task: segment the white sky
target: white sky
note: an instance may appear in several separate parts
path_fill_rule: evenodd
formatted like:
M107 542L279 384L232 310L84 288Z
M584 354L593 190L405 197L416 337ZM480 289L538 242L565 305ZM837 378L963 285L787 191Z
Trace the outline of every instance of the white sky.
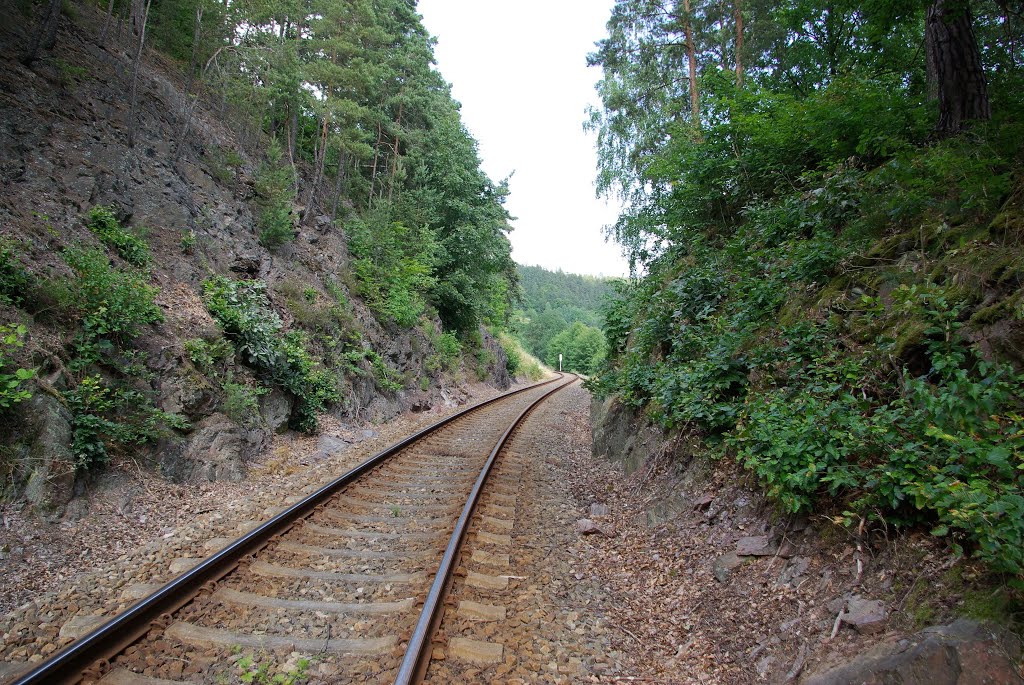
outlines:
M514 171L506 207L516 219L510 238L516 262L574 273L624 277L629 269L616 244L604 242L602 227L615 221L619 209L595 198L594 187L596 156L593 136L582 131L586 105L598 102L594 86L600 75L598 68L586 68L586 56L602 36L615 0L419 0L418 10L428 31L439 39L435 52L440 73L452 84L454 98L462 103L462 119L479 144L484 171L497 182Z

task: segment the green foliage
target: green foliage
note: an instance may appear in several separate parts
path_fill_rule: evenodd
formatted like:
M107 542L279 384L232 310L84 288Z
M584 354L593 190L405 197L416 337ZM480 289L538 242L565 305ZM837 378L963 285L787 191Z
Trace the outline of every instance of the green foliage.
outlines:
M451 332L438 333L431 324L428 330L428 338L434 350L425 360L425 366L428 372L433 373L443 370L450 373L456 371L461 363L462 355L462 345L456 335Z
M547 359L549 346L553 338L577 322L593 327L599 327L603 324L602 309L612 293L612 282L607 279L548 271L538 266L531 267L518 265L517 270L523 294L523 308L514 318L514 329L529 351L541 359Z
M600 367L605 355L605 342L601 330L579 322L575 322L552 338L547 346L548 350L546 362L550 367L557 369L559 365L558 355L562 354L562 370L588 375L595 373Z
M432 231L425 228L414 230L397 221L391 221L388 213L381 211L347 225L349 249L354 259L354 271L359 282L359 291L371 309L402 327L408 328L414 326L426 307L425 295L435 281L430 274L436 248Z
M234 351L229 342L224 337L218 337L213 340L207 340L200 338L184 340L184 348L191 362L204 374L216 377L220 372L222 366L234 356Z
M901 526L919 526L949 539L952 549L973 554L997 571L1024 578L1023 381L1000 354L1019 362L1019 353L989 342L989 328L1019 318L1022 277L1020 146L1024 102L1014 87L1021 74L1008 55L1022 25L1008 26L990 6L972 5L992 87L993 118L958 136L935 138L936 113L921 57L924 6L778 4L746 8L746 79L742 87L717 62L730 59L729 40L712 27L732 19L697 1L690 21L697 47L699 114L691 113L685 49L678 40L684 21L648 12L640 1L624 0L614 7L608 35L590 60L604 68L600 108L592 112L591 125L599 134L599 187L623 198L626 208L612 232L643 276L622 284L604 313L608 357L591 388L615 393L665 427L683 427L703 435L712 454L731 457L750 470L785 512L845 511L839 519L877 518Z
M145 240L122 228L110 207L96 205L91 208L88 215L87 224L89 228L104 244L114 248L120 257L136 267L145 267L149 265L151 258L148 245Z
M193 253L198 243L197 235L192 229L183 233L179 243L183 253L190 255Z
M259 238L261 243L270 250L293 240L295 236L293 221L295 191L293 173L283 162L283 152L276 140L267 150L267 158L257 171L254 181L260 213L258 220Z
M239 680L243 683L255 685L299 685L306 682L311 661L305 658L298 659L294 668L277 672L272 675L271 670L273 663L269 660L259 660L251 655L245 655L236 661L235 665L239 672Z
M87 338L112 338L118 340L130 339L137 336L142 326L163 321L163 316L154 299L158 292L140 272L114 268L102 250L72 247L64 250L63 259L75 273L75 277L62 296L63 304L74 312L81 319Z
M9 304L20 307L33 288L34 280L29 272L25 270L18 258L14 241L7 238L0 238L0 304Z
M311 432L317 428L317 414L326 410L327 406L340 401L340 392L332 375L326 369L317 368L307 349L307 339L303 333L295 331L284 332L281 320L271 308L266 293L266 284L260 281L236 281L216 275L204 283L204 301L209 311L222 327L227 337L245 362L265 375L267 380L278 385L293 395L298 401L291 420L292 425L299 430Z
M26 328L20 324L0 325L0 411L5 411L17 404L31 397L31 392L23 387L25 383L35 377L36 370L24 368L8 369L11 360L9 356L12 351L16 351L24 346L24 338L27 334Z
M110 386L99 374L84 377L73 390L63 393L64 400L72 413L72 449L76 470L92 470L109 462L109 449L118 446L139 445L154 441L168 435L171 429L186 430L189 424L182 416L158 410L145 395L132 389Z
M268 393L269 390L258 385L254 386L242 383L236 383L229 377L223 382L224 400L221 408L227 416L240 425L250 427L258 424L260 419L259 408L259 397Z

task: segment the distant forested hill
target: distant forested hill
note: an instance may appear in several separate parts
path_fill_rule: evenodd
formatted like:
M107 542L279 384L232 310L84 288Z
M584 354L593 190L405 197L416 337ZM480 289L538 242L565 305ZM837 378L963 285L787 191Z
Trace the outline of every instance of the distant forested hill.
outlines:
M559 353L563 354L563 369L590 374L604 354L603 336L599 329L603 324L602 305L613 293L612 282L608 279L549 271L541 267L518 265L518 273L524 296L523 309L516 318L515 329L530 352L549 365L557 367Z

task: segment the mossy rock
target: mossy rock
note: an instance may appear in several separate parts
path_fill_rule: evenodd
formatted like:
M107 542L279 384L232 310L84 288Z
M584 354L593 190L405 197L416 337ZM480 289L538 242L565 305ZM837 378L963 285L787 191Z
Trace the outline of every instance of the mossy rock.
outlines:
M969 321L969 327L976 329L985 327L1006 319L1021 320L1024 313L1024 291L1019 290L1009 296L977 311L972 315Z

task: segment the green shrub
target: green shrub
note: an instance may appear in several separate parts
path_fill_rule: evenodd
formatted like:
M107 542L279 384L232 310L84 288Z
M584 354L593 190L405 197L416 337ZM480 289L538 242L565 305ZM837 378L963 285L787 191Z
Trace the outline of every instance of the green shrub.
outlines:
M24 344L23 339L27 333L26 328L19 324L0 325L0 410L5 410L31 397L31 393L22 386L34 377L37 372L33 369L20 368L12 369L7 369L10 362L8 355L10 351L22 348Z
M115 446L141 445L166 436L173 429L186 430L189 424L181 415L159 411L144 394L134 390L110 386L98 375L84 377L75 388L62 394L72 414L72 449L76 470L91 470L109 462L109 449Z
M252 386L242 383L235 383L230 377L224 381L222 388L225 394L222 410L230 418L240 425L250 427L259 423L259 397L268 393L269 390L258 385Z
M211 341L199 338L185 340L184 348L191 362L204 374L217 376L222 365L234 356L234 351L230 343L221 336Z
M30 293L34 284L34 280L29 272L24 269L17 257L16 249L12 240L5 238L0 238L0 303L21 306L25 299Z
M292 417L292 427L308 432L315 431L317 424L316 414L324 411L328 405L340 401L340 392L332 375L324 369L316 369L314 362L307 350L307 340L301 332L284 332L281 320L271 308L266 293L266 284L260 281L236 281L216 275L204 283L204 301L209 311L222 327L226 335L244 361L264 374L269 381L278 385L293 395L298 401Z
M387 213L372 213L361 220L350 223L347 228L349 248L354 260L354 272L359 282L359 291L371 309L403 327L413 327L426 308L425 293L435 284L431 272L436 247L433 232L426 228L412 229L400 222L392 221Z
M441 332L432 321L424 318L421 322L419 328L428 341L433 351L426 358L424 364L426 370L433 375L442 370L452 373L459 368L462 358L462 345L457 335L453 332Z
M279 144L275 141L267 150L267 159L257 170L254 181L260 213L258 219L259 240L267 249L273 249L293 240L295 236L293 220L293 203L295 195L294 178L291 170L283 164L283 152Z
M61 297L67 298L64 304L74 310L81 319L87 337L96 338L130 339L136 337L142 325L161 322L164 318L154 299L159 290L148 284L147 279L139 272L114 268L105 254L99 249L82 249L73 247L65 250L63 256L65 261L75 273L75 278Z
M184 254L188 255L192 255L198 243L197 234L192 230L188 230L182 234L180 241L180 246Z
M141 238L121 227L111 208L100 205L90 208L87 224L91 231L96 234L102 243L114 248L119 255L126 261L135 266L142 267L148 266L151 260L148 244Z

